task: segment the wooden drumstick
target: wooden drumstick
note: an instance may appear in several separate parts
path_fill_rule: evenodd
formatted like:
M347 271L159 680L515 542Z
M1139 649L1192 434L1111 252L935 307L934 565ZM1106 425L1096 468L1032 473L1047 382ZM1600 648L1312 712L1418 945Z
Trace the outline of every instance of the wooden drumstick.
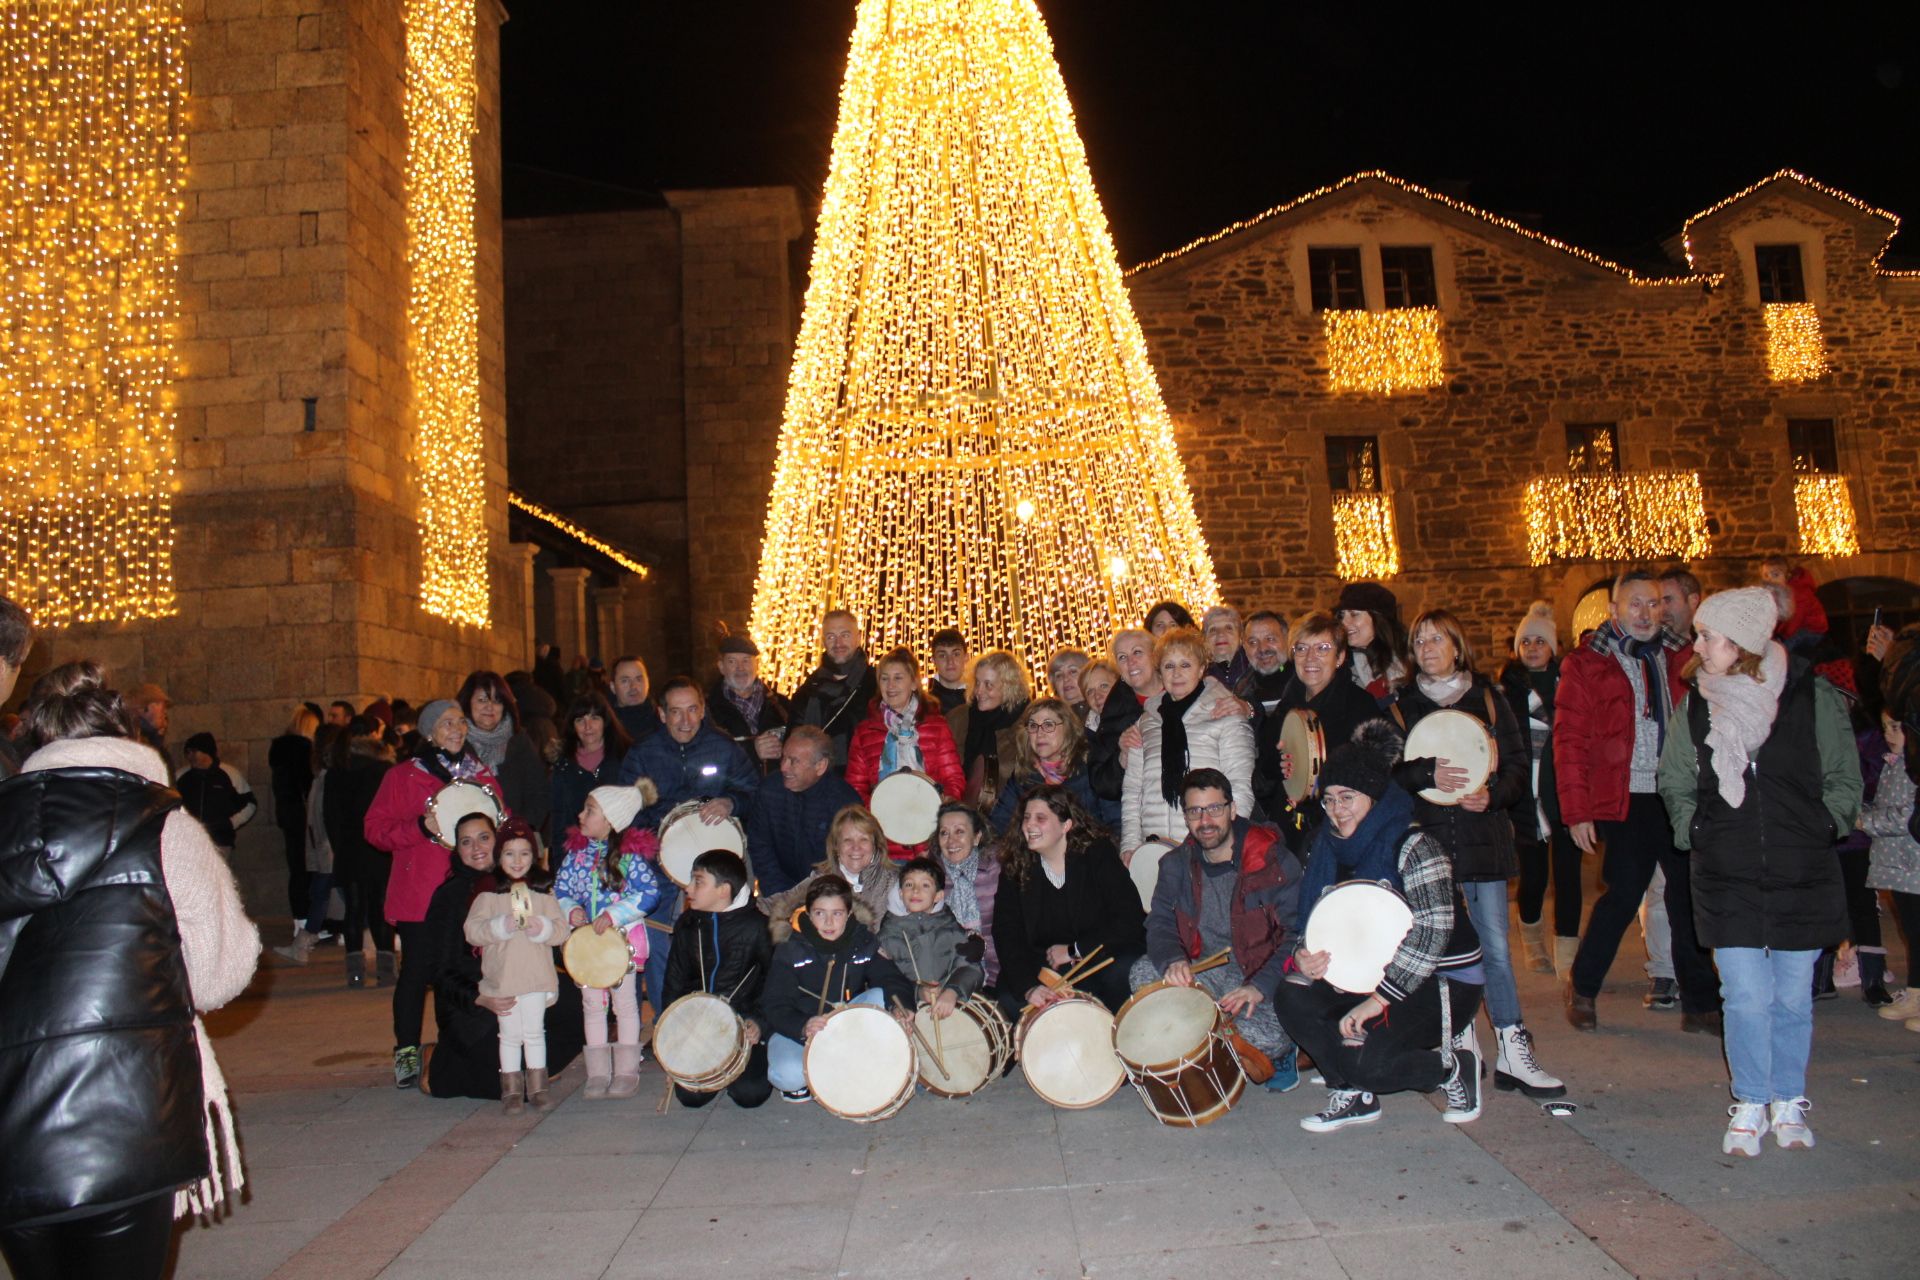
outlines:
M666 1083L666 1089L661 1100L656 1109L656 1115L665 1115L673 1098L674 1081L670 1075Z
M1231 948L1229 947L1201 960L1194 962L1190 965L1190 973L1197 974L1208 971L1228 963L1231 959Z
M815 1016L819 1016L825 1012L827 1004L827 997L826 992L830 988L835 958L829 955L821 992L818 995L818 1003Z
M1066 985L1071 985L1077 978L1081 976L1085 966L1092 962L1101 951L1104 944L1100 944L1078 960L1066 973L1061 975L1061 982Z
M735 987L726 998L729 1004L757 967L757 961L744 972L742 977Z
M896 1011L908 1017L907 1026L913 1038L928 1054L939 1068L943 1076L952 1076L941 1055L926 1039L898 997L893 997L892 1004Z
M643 918L642 922L646 928L669 934L673 933L673 926L659 922L649 918Z
M1072 981L1063 979L1061 985L1064 988L1078 989L1076 985L1079 981L1089 977L1114 963L1114 958L1109 957L1092 966L1081 969L1073 975Z
M911 966L914 970L916 986L925 985L916 954L910 942L906 942L905 945L908 952ZM939 1023L939 1019L936 1008L932 1021L935 1042L940 1050L944 1050ZM946 1075L946 1069L937 1052L934 1059L940 1063L942 1072ZM935 996L936 1002L938 993L936 989Z

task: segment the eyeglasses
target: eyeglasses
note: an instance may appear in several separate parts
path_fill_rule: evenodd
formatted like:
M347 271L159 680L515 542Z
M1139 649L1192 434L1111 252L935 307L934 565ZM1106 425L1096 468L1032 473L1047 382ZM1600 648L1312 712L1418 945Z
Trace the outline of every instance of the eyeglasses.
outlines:
M1312 654L1317 654L1323 657L1330 655L1335 651L1335 645L1330 642L1323 641L1313 644L1302 642L1293 644L1291 652L1298 657L1302 657Z
M1443 635L1435 633L1426 633L1413 638L1411 643L1414 648L1428 648L1451 643L1450 639Z
M1046 720L1036 719L1028 722L1028 730L1033 731L1052 731L1061 729L1065 726L1061 720Z
M1189 822L1202 818L1210 818L1223 816L1231 810L1232 804L1229 800L1218 803L1200 806L1189 806L1184 808L1183 812Z

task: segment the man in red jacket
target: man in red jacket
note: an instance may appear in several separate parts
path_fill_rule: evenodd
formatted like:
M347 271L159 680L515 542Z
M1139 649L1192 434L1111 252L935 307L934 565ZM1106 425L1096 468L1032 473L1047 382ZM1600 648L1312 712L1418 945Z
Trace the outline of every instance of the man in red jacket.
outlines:
M1675 851L1665 809L1655 789L1657 765L1671 713L1687 691L1680 678L1692 647L1663 634L1660 584L1652 573L1636 570L1622 573L1613 585L1612 618L1563 661L1553 729L1554 761L1562 815L1576 844L1589 855L1604 843L1604 892L1594 906L1572 968L1567 994L1567 1020L1579 1030L1593 1030L1597 1023L1594 1001L1656 868L1664 870L1675 969L1680 984L1684 1030L1711 1034L1719 1029L1719 984L1709 956L1697 946L1694 934L1687 857Z

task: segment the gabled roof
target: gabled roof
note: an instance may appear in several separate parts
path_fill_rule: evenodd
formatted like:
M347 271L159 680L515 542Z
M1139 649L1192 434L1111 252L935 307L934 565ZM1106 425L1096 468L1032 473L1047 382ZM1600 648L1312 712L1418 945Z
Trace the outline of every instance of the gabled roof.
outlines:
M1430 190L1380 170L1359 172L1328 186L1321 187L1133 267L1124 274L1131 276L1149 271L1168 262L1301 208L1310 203L1363 183L1378 182L1516 236L1616 274L1635 285L1654 286L1715 284L1719 277L1711 275L1650 276L1579 247L1530 229L1514 221Z
M1689 269L1694 265L1692 233L1695 224L1719 214L1735 205L1757 196L1777 182L1791 181L1807 191L1843 206L1843 211L1853 216L1886 222L1887 229L1879 251L1875 254L1872 265L1876 271L1900 225L1899 215L1871 205L1839 189L1830 187L1789 168L1783 168L1770 175L1694 214L1684 222L1681 233L1682 246ZM1909 271L1882 271L1886 275L1912 276L1920 273Z

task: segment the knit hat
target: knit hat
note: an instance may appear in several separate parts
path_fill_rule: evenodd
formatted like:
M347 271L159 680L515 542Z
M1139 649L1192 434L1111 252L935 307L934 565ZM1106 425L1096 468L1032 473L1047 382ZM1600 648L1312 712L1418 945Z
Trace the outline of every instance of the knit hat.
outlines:
M1773 593L1764 587L1747 587L1725 591L1709 596L1699 607L1694 616L1695 629L1711 630L1730 640L1748 653L1763 656L1774 633L1779 614Z
M1364 611L1377 614L1397 621L1399 616L1397 600L1391 591L1382 585L1371 582L1352 582L1344 585L1333 608L1335 615L1344 610Z
M718 651L721 656L736 654L758 657L761 653L750 637L743 634L728 634L719 641Z
M589 795L598 805L615 832L624 831L633 825L641 809L657 798L657 791L649 780L643 778L635 785L604 785L593 789Z
M203 752L218 762L218 750L215 736L209 732L201 731L190 736L183 745L186 752Z
M457 712L459 708L456 702L446 699L437 699L426 704L417 717L416 728L422 738L431 739L439 721L450 712Z
M1546 600L1536 600L1517 626L1513 646L1517 652L1523 641L1531 636L1544 640L1553 653L1558 654L1557 630L1552 605Z

